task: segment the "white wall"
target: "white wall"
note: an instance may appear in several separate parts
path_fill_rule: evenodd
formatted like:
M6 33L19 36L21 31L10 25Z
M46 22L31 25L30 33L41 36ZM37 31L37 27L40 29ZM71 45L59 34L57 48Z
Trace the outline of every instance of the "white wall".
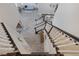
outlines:
M16 4L9 3L11 4L5 3L4 4L0 4L0 20L4 22L4 23L8 23L6 24L8 25L12 28L15 29L16 27L16 23L17 25L18 20L22 19L21 18L15 5Z
M56 13L54 21L54 25L55 25L60 28L78 37L79 37L79 4L70 4L64 3L66 4L59 4L59 7Z

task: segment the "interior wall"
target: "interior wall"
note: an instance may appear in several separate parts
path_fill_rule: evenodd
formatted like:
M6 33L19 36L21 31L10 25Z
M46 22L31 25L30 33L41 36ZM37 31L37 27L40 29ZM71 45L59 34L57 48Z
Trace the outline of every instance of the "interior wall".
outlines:
M8 3L4 3L0 4L0 21L4 21L3 22L8 24L6 25L9 25L12 29L16 29L16 26L18 22L21 18L15 5L16 4Z
M74 3L70 4L72 3L67 4L69 3L62 3L64 4L59 4L59 6L57 12L56 11L55 17L53 21L54 25L72 34L78 37L79 37L79 4L75 3L77 4Z

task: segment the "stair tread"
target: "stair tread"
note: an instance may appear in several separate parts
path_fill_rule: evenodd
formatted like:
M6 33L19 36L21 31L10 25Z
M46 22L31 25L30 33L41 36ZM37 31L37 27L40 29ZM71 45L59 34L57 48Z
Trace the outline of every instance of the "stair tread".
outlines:
M53 41L55 41L56 42L67 39L67 36L66 38L63 34L63 37L61 34L61 37L60 37Z
M79 56L79 54L75 54L69 53L68 54L64 54L64 56Z
M15 55L16 55L16 53L20 52L16 50L17 51L4 51L0 52L0 56L7 56L12 55L10 56Z
M62 54L64 54L66 57L66 55L71 56L79 56L79 50L62 50L58 51Z
M0 38L0 42L9 43L11 43L11 41L8 41L10 40Z
M59 50L59 52L70 53L79 53L79 50Z
M68 46L70 45L67 46L59 47L60 50L71 50L69 49L74 50L79 50L79 45L73 45L75 44L72 45Z
M60 45L68 44L69 43L73 43L73 41L67 40L66 39L61 41L54 43L59 46Z

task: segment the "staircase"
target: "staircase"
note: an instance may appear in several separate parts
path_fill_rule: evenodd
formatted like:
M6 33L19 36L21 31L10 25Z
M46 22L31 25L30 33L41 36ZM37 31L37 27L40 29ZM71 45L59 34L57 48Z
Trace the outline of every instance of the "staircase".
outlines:
M20 54L16 46L11 37L4 24L5 23L0 23L0 55L7 56L7 55L10 56Z
M43 30L40 31L36 31L36 32L42 32L42 31L47 32L43 34L46 35L47 34L48 37L49 37L49 39L52 44L52 45L55 49L56 50L56 54L53 54L58 56L79 56L79 38L75 37L75 36L69 33L58 28L58 27L55 26L50 23L48 21L44 21L45 22L45 25L48 25L43 28ZM36 34L38 34L36 33ZM47 43L49 43L47 42ZM41 28L41 27L40 27ZM45 36L46 37L46 36ZM46 39L46 38L45 38ZM45 41L45 40L44 40ZM52 50L53 50L53 49Z
M53 28L50 34L51 36L57 51L57 53L60 53L65 56L77 56L78 55L79 57L79 38L78 38L73 35L62 30L55 26L53 26Z
M78 38L71 34L65 31L64 31L61 29L53 25L51 19L55 18L54 17L54 15L58 7L58 5L57 5L54 11L54 14L42 14L40 18L36 19L35 18L36 24L34 30L35 28L35 34L39 34L40 36L40 41L43 46L42 48L45 49L41 52L38 52L37 50L37 52L32 50L27 43L22 37L18 37L18 35L15 30L14 32L13 29L12 29L8 26L2 22L0 24L0 56L79 56L79 38Z
M42 16L39 18L35 20L37 24L36 23L35 32L36 34L39 34L40 32L45 32L43 33L45 38L44 38L44 43L47 40L48 42L45 43L50 43L50 44L48 44L48 46L49 48L51 47L52 50L51 51L53 51L53 50L57 52L53 54L58 56L79 56L79 38L75 37L75 36L65 31L61 30L60 28L57 27L52 24L52 21L49 20L52 18L52 19L54 18L54 14L42 14ZM47 16L51 16L49 17L50 19L48 19L46 18ZM52 47L51 46L49 47L49 45L52 45ZM51 50L47 48L46 49ZM49 52L50 53L50 52Z
M42 31L42 32L44 32L39 35L43 34L42 38L40 35L41 39L45 39L44 40L40 42L44 43L46 41L46 37L48 39L46 43L50 43L49 46L49 47L53 47L51 48L47 48L50 50L50 49L54 52L53 53L49 53L52 51L49 52L49 51L45 52L47 51L43 52L32 52L29 54L26 52L24 55L22 50L22 52L19 50L22 49L23 51L23 49L18 47L16 43L15 45L16 41L15 43L12 38L6 28L4 24L5 23L0 23L0 33L1 31L0 35L1 33L0 38L0 55L5 56L12 56L16 55L17 57L17 55L28 56L79 56L79 39L71 34L67 33L67 32L62 30L55 26L47 22L47 24L50 24L46 26L48 27L45 28L47 28L46 31L45 30ZM48 32L49 27L50 29L52 26L52 29L50 33L49 34L46 32L47 30ZM40 32L38 34L41 32L41 31Z

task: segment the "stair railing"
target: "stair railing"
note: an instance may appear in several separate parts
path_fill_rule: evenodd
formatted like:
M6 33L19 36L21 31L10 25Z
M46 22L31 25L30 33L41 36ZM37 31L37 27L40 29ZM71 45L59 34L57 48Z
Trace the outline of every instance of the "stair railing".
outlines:
M11 36L8 31L4 23L2 21L1 24L6 34L7 36L8 34L9 41L11 41L10 45L11 43L13 46L14 49L15 47L15 51L19 51L16 45L12 39ZM18 53L14 53L17 55L21 55L20 52L16 52ZM11 53L7 54L8 55L12 55L10 54L14 55Z

